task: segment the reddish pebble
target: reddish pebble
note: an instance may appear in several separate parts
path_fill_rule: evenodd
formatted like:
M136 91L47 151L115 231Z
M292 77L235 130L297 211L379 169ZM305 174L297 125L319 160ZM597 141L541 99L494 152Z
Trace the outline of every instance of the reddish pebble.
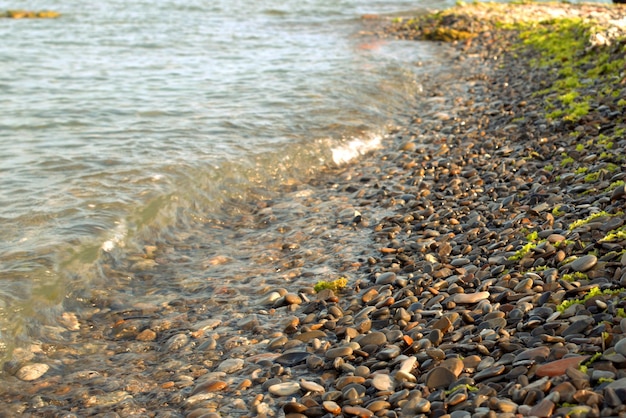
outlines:
M563 375L568 367L578 367L583 361L587 360L591 356L587 355L582 356L569 357L553 361L539 366L536 371L536 376L541 377L547 376L551 377Z

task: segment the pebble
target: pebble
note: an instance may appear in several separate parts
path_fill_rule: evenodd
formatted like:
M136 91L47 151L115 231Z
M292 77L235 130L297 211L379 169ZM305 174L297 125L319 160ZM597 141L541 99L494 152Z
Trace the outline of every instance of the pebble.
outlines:
M431 416L441 418L539 416L619 416L626 401L626 319L621 318L626 270L623 240L602 240L608 230L623 227L624 217L610 216L584 221L590 214L623 210L623 191L610 193L608 187L625 176L607 169L606 151L591 140L601 132L608 137L624 126L608 103L593 102L584 123L546 122L541 100L528 91L529 81L545 79L543 70L535 68L513 75L480 65L502 55L505 67L512 61L494 31L457 46L458 62L448 63L457 75L462 67L463 77L430 80L424 79L425 98L409 127L400 127L388 140L411 145L387 147L352 164L329 169L307 182L289 181L281 193L259 190L266 198L237 200L231 217L199 224L190 236L165 238L148 251L125 262L121 256L102 268L111 282L105 295L94 291L80 315L66 313L58 320L62 327L41 326L41 343L17 349L2 368L13 384L4 386L0 400L12 417L39 410L52 415L60 411L105 410L117 415L140 415L157 407L162 416L283 416L294 418L331 416L362 417ZM186 269L197 261L207 272L180 276L165 288L149 294L150 303L134 301L128 293L128 282L148 287L163 274L170 275L181 260ZM211 255L213 231L227 231L247 255L242 259ZM315 281L331 281L347 277L347 287L314 291ZM598 182L587 182L577 170L584 168L599 173ZM45 376L49 357L56 373L41 382L19 382ZM584 298L593 287L614 291L589 299ZM107 375L76 371L97 369L104 357ZM604 353L585 369L579 366L597 352ZM624 149L626 141L613 136L615 149ZM537 5L525 4L524 15L531 16ZM582 300L562 310L567 300ZM588 6L554 6L574 10ZM533 245L523 256L517 250ZM144 254L151 260L141 267Z
M229 374L235 373L236 372L244 367L245 362L243 359L236 358L232 359L228 359L221 362L217 368L217 372L223 372Z
M436 367L430 371L426 377L426 385L430 388L438 389L442 388L446 388L456 381L457 376L451 371L445 367Z
M362 346L373 345L380 346L384 345L387 341L387 336L383 332L377 331L373 331L369 333L364 335L354 341L358 342Z
M322 393L325 392L325 388L321 385L315 382L309 381L302 379L300 382L300 386L306 391Z
M283 382L285 383L280 383L272 385L268 387L268 391L273 395L278 396L287 396L292 395L300 391L300 384L296 382Z
M49 365L42 363L32 363L19 368L15 374L17 378L23 381L30 381L35 380L41 377L50 369Z
M587 360L590 356L586 355L584 356L576 356L564 358L540 365L537 369L535 373L538 377L551 376L551 377L563 375L569 367L577 367L583 362Z
M380 391L393 391L395 385L393 379L387 374L378 373L373 376L372 381L372 386Z
M626 357L626 338L622 338L615 344L614 348L616 352Z
M480 291L482 292L468 293L458 293L453 296L453 301L458 304L473 304L486 299L490 296L490 293L486 291Z
M595 255L588 254L583 256L576 259L570 263L570 268L577 272L585 272L593 268L597 264L598 260Z
M341 357L344 357L352 355L353 351L354 351L352 347L348 346L343 346L345 347L339 347L330 349L325 353L325 357L329 359L333 359Z

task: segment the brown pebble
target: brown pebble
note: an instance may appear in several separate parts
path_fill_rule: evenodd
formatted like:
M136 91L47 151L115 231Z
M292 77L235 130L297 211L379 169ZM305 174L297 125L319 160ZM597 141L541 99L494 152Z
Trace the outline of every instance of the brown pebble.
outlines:
M328 412L334 415L339 415L341 412L341 408L336 402L332 401L324 401L322 404L323 408Z
M150 329L145 329L136 336L136 340L141 341L147 342L148 341L152 341L156 340L157 336L156 332Z
M365 408L357 406L344 406L342 411L346 414L352 415L356 416L360 418L369 418L375 415L374 414L373 412Z
M201 392L215 392L220 391L225 389L229 386L226 382L217 380L211 380L199 384L194 388L191 394L194 395Z

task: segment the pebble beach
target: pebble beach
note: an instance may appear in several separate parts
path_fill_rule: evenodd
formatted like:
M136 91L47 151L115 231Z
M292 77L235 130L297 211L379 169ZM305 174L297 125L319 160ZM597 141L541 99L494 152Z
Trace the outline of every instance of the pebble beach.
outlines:
M250 241L266 243L266 252L248 255L256 276L238 270L239 289L193 277L171 283L190 296L161 302L138 301L120 292L92 296L90 314L62 313L59 327L43 330L51 343L34 344L2 367L8 384L0 389L0 416L63 417L382 417L626 417L626 127L626 8L610 5L531 4L492 5L475 4L421 17L386 18L369 16L364 21L363 39L424 39L440 43L447 60L440 70L421 79L421 96L407 126L397 126L383 148L365 156L353 165L331 169L307 182L286 185L284 195L239 206L231 238L240 241L244 253ZM156 274L176 275L177 265L188 262L189 253L203 251L180 235L167 242L145 243L144 250L107 271L112 288L123 288L130 270L138 280L136 289ZM551 33L557 33L563 20L582 40L575 55L550 61ZM232 253L206 256L206 270L228 268ZM213 285L213 298L193 298L195 291ZM228 227L210 224L204 233L211 240L211 229Z

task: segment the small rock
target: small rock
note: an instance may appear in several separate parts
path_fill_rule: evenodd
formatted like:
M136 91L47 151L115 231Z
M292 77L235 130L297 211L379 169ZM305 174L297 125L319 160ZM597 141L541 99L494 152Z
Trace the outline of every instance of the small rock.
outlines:
M373 345L382 346L387 342L387 338L385 334L381 332L377 331L373 331L367 334L366 334L361 337L355 340L363 347L367 345Z
M616 343L618 344L615 344L614 348L616 352L624 356L626 356L626 338L623 338Z
M468 293L458 293L453 296L453 301L458 304L472 304L488 298L490 295L490 293L486 291L480 291L482 292Z
M16 372L15 376L19 379L25 381L31 381L37 379L43 375L49 370L49 365L42 363L35 363L33 364L29 364L22 367Z
M225 360L217 367L217 371L225 373L230 374L242 369L244 366L245 360L236 358L234 359L229 359Z
M346 347L338 347L327 350L325 354L325 357L329 359L335 359L335 358L348 356L353 354L353 348L348 346L344 346Z
M336 402L332 401L325 401L322 403L322 407L328 412L334 415L339 415L341 412L341 408Z
M570 267L577 272L584 272L589 270L596 265L598 260L596 256L591 254L589 254L578 258L570 263Z
M568 367L578 367L583 361L587 360L591 356L586 355L580 356L568 357L550 362L539 366L536 371L536 375L539 377L549 376L551 377L563 375L566 371Z
M456 375L448 369L444 367L436 367L429 372L426 378L426 385L430 388L438 389L442 388L446 388L456 381Z
M272 394L276 396L287 396L292 395L296 393L300 390L300 384L296 382L283 382L285 383L280 383L272 385L267 390Z
M325 392L325 388L321 385L317 383L310 381L305 380L301 380L300 382L300 386L305 390L311 392L316 392L321 393Z
M373 376L372 381L372 386L380 391L393 391L395 385L393 379L388 374L378 373Z

